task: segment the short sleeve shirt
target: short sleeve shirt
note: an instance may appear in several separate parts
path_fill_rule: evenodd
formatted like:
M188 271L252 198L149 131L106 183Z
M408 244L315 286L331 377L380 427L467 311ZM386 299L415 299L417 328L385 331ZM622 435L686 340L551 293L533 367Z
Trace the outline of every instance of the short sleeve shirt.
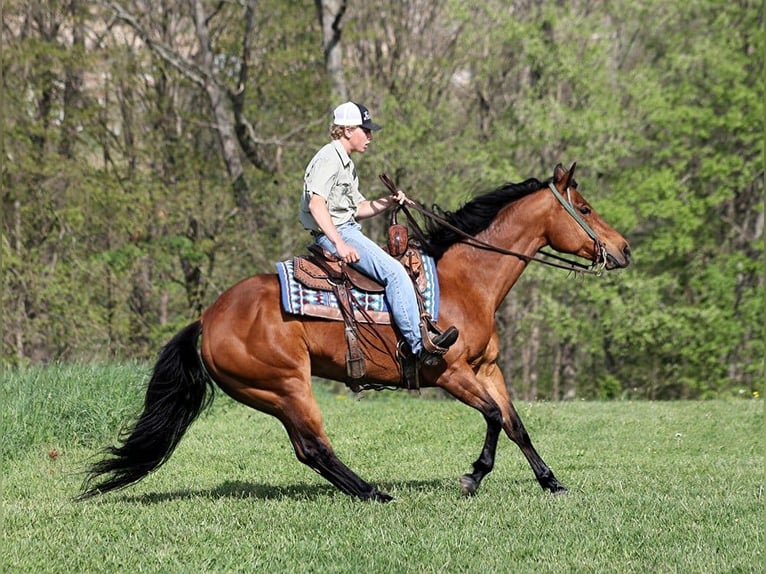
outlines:
M318 195L326 199L332 222L337 226L352 220L356 216L358 205L366 199L359 191L358 178L353 162L339 141L334 140L321 148L312 159L307 166L304 177L304 187L300 207L300 221L304 228L314 231L321 231L310 212L308 206L312 194Z

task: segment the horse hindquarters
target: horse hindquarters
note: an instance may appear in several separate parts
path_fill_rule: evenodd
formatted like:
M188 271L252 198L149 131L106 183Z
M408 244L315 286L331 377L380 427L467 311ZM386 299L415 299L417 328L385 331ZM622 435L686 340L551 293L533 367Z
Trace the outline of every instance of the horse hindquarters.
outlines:
M83 499L133 484L161 466L168 460L188 428L212 398L212 394L208 394L208 386L212 392L212 384L201 365L196 345L202 324L198 321L189 325L181 331L162 349L147 388L143 411L129 432L121 439L122 445L108 447L105 451L108 456L91 467L83 487L84 491L77 499ZM99 477L106 477L98 483Z
M321 413L312 391L312 367L323 376L343 377L345 345L342 323L316 320L310 321L287 315L280 309L279 286L274 276L254 276L227 291L202 315L205 328L202 339L202 356L208 372L219 387L234 400L278 419L285 427L297 458L343 492L364 499L386 501L392 498L363 480L338 459L324 430Z

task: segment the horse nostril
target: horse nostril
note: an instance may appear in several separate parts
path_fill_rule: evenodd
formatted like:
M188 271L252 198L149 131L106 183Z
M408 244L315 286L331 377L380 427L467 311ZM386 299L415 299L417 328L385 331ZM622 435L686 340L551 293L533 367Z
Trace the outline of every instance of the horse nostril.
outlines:
M631 251L630 246L626 244L622 251L625 258L626 262L630 263L631 259Z

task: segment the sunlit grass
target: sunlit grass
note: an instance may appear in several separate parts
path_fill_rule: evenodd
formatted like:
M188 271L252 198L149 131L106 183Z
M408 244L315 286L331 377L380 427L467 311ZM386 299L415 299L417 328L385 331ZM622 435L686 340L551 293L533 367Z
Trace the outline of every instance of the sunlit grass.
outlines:
M114 439L123 421L117 415L141 407L140 368L59 368L54 375L15 379L26 394L56 397L55 403L38 396L19 397L24 406L7 405L14 416L5 419L4 438L20 429L23 437L3 452L1 572L418 572L760 572L763 559L763 401L757 400L668 403L518 403L518 409L540 453L571 492L567 497L552 497L540 489L518 448L502 436L496 466L474 499L461 499L457 480L479 454L485 431L480 414L452 400L423 400L401 393L372 394L361 399L317 390L328 433L340 457L361 476L397 498L392 504L363 503L346 497L297 461L278 421L234 403L219 393L214 408L195 423L168 464L134 487L83 503L70 502L80 486L82 468L98 449Z

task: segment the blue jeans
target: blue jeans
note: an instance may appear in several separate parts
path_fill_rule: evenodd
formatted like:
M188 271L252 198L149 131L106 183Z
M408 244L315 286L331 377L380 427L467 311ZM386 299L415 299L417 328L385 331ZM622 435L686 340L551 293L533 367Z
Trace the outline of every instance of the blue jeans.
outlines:
M410 346L413 353L417 354L423 346L419 329L420 315L414 286L403 265L397 261L373 241L364 235L358 222L352 221L336 227L344 241L356 249L361 260L350 265L356 269L375 279L385 287L385 296L395 323L404 338ZM324 234L314 239L316 243L326 250L337 255L336 247Z

